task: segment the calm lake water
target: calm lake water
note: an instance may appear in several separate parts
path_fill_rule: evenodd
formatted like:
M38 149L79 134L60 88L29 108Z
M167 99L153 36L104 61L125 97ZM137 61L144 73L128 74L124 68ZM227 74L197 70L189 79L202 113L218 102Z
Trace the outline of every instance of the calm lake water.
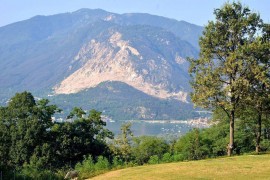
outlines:
M152 121L118 121L114 122L107 122L107 123L106 127L110 130L116 135L121 133L120 129L122 124L129 122L133 123L132 124L131 129L135 137L136 136L148 135L151 136L167 136L178 137L186 133L192 129L194 127L188 124L182 123L175 123L160 121L150 122Z

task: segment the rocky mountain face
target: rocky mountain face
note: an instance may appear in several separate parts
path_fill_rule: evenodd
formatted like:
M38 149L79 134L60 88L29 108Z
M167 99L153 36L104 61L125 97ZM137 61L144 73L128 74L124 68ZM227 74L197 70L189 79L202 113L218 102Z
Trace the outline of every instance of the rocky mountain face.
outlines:
M188 100L188 94L191 90L189 86L188 65L185 57L196 57L198 53L198 38L202 31L201 27L184 22L146 14L125 14L121 15L100 10L81 9L75 12L49 16L37 16L28 20L5 26L0 28L0 77L0 98L7 96L8 92L27 90L34 92L44 97L49 94L53 94L52 101L65 97L69 99L70 104L74 103L75 97L100 88L100 84L109 82L115 84L110 86L114 86L120 82L127 85L121 85L122 89L117 87L109 93L99 94L100 98L107 99L109 103L111 97L115 99L119 96L115 103L123 104L123 100L118 92L124 91L127 96L133 97L131 93L138 92L150 97L152 103L147 103L137 97L138 101L134 102L134 109L129 112L125 112L131 114L126 118L153 119L157 118L170 119L181 118L181 112L177 116L166 113L158 115L157 111L163 111L156 106L151 108L155 102L162 101L168 104L178 102L184 107L190 107ZM89 100L88 102L82 101L81 107L94 108L98 106L101 111L108 108L106 102L96 100L92 97L83 97ZM118 113L124 113L125 107L117 108L109 115L113 117ZM126 107L132 109L132 103ZM91 103L91 107L85 105ZM143 112L139 115L135 112Z

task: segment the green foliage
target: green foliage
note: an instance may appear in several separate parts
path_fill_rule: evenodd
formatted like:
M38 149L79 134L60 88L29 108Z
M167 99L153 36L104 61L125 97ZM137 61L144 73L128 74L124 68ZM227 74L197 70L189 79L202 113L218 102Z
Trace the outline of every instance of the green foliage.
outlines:
M208 153L208 148L206 148L206 144L204 143L200 132L198 129L194 129L186 134L185 136L179 138L179 139L176 143L174 149L176 154L182 154L184 158L184 159L195 160L201 159L207 157Z
M175 162L181 161L185 160L185 157L181 154L174 153L172 156L172 161Z
M148 161L148 164L158 164L159 163L159 159L158 155L153 155L152 157L151 155Z
M132 138L131 124L123 124L121 128L122 133L109 145L114 154L110 154L106 138L112 138L112 133L104 128L105 124L101 119L101 113L93 109L88 113L77 107L72 110L69 116L69 122L61 123L51 123L51 116L60 110L54 105L48 105L48 100L34 101L30 93L25 92L14 96L12 103L5 107L0 107L0 129L1 127L0 155L2 159L0 166L5 174L5 178L11 179L12 177L30 179L61 179L65 171L61 168L71 168L74 164L76 170L80 172L80 177L85 178L105 172L113 168L120 168L145 164L157 164L161 162L169 162L198 159L210 157L222 156L226 154L226 143L228 140L228 118L223 110L215 109L213 117L216 124L209 128L200 130L195 129L169 144L162 138L147 136ZM235 122L236 133L235 136L235 151L240 154L250 152L255 148L253 143L255 139L254 132L256 128L254 125L254 109L246 109L238 113L239 117ZM263 125L264 129L263 138L261 149L266 150L270 150L269 131L269 126L267 117L263 117ZM10 152L13 147L20 147L20 151ZM13 172L13 168L17 170Z
M53 170L50 170L40 169L35 166L31 165L24 165L21 171L16 175L16 179L27 179L36 180L34 179L46 180L51 179L60 180L64 179L62 175L52 171Z
M97 162L94 162L92 156L87 156L89 157L85 157L85 159L81 162L83 163L77 163L75 167L75 168L79 173L80 178L84 179L87 178L92 177L96 175L104 172L109 170L111 168L111 164L109 163L108 159L102 156L100 156L97 158Z
M206 27L200 40L200 45L201 51L198 59L189 59L191 64L190 69L192 80L191 84L194 91L191 95L192 101L198 106L212 109L221 108L227 115L230 120L230 141L228 147L228 155L232 155L232 151L235 147L234 142L234 122L237 115L236 113L243 103L247 103L248 98L253 97L252 101L257 102L254 99L254 89L257 89L267 81L269 83L269 66L265 62L269 60L269 41L265 41L264 34L264 25L258 14L250 12L250 8L242 6L240 2L234 3L225 3L223 7L214 11L216 17L216 21L210 21ZM262 92L266 92L265 88ZM261 99L257 95L255 97Z
M186 159L191 160L200 159L210 157L215 157L222 156L226 155L226 143L229 138L229 125L226 120L222 122L215 122L218 124L213 125L209 128L200 130L195 129L186 134L178 139L174 146L174 156L180 155L180 159L182 160ZM255 139L254 132L254 127L253 129L254 124L246 122L247 119L237 119L235 123L236 132L235 135L235 151L237 154L241 154L250 152L254 151L254 147L255 147L254 143ZM269 150L269 139L267 134L264 134L267 136L263 138L261 149L264 151ZM217 115L213 115L219 119L222 119Z
M80 172L87 172L89 173L94 172L95 168L95 165L92 157L91 155L87 157L86 156L82 163L77 163L75 167L75 169L79 171Z
M114 156L113 159L112 163L112 167L117 169L123 167L124 166L124 162L116 156Z
M107 124L102 121L100 117L101 113L95 110L91 110L88 115L80 108L74 108L71 112L69 116L71 122L59 123L55 123L51 130L52 136L54 140L52 143L56 150L57 157L58 166L62 166L66 164L75 165L79 161L83 160L84 155L90 154L94 157L101 155L108 156L110 152L105 141L107 137L108 139L113 137L113 133L103 127Z
M134 144L132 149L132 153L134 157L135 162L140 165L141 165L148 162L151 156L156 155L157 155L159 159L161 159L164 153L168 152L169 148L169 146L165 141L164 139L156 137L146 136L141 136L143 137L138 137L134 138Z
M103 157L104 156L99 156L95 165L95 170L98 171L105 170L109 170L110 168L110 164L107 158Z
M55 172L51 172L51 169L60 169L67 166L72 166L83 159L84 156L89 154L95 157L102 155L109 156L110 152L106 142L106 138L112 138L113 134L108 130L103 127L107 124L101 120L101 113L95 110L91 110L88 115L80 108L76 108L69 114L70 122L60 123L52 123L52 116L56 113L60 111L55 105L49 105L49 101L44 99L36 102L31 93L27 92L17 93L11 100L7 107L0 107L0 133L1 137L0 146L0 167L6 167L8 173L12 169L16 169L18 176L23 176L27 178L49 179L49 177L61 177ZM108 160L104 157L99 158L95 168L108 168Z
M263 139L261 143L261 149L265 151L269 151L270 149L270 140L268 139Z
M270 78L270 60L269 62L270 54L270 34L269 29L270 25L262 23L261 36L256 37L256 38L252 43L248 44L244 52L248 57L251 61L255 62L252 67L249 73L249 78L252 82L248 89L244 103L242 106L242 111L240 111L241 116L249 117L249 119L254 125L254 131L256 152L259 153L261 149L260 145L263 123L267 117L270 111L270 81L269 76Z
M4 157L2 162L5 162L7 166L17 167L21 166L25 163L29 163L32 155L34 154L40 158L46 154L48 158L50 151L47 152L48 147L50 142L48 129L52 126L51 118L53 114L59 111L56 106L52 105L48 105L48 101L42 99L40 102L36 103L31 93L27 92L17 93L10 101L7 107L1 107L0 120L0 124L1 134L6 136L0 143L0 156Z
M95 164L93 160L92 156L87 156L89 157L85 157L85 158L82 162L81 164L80 162L76 164L75 169L76 170L79 172L81 178L85 178L90 177L94 175L95 175Z
M114 156L120 159L121 159L126 162L130 161L132 159L131 148L131 139L133 136L133 134L131 130L131 123L121 124L121 134L117 137L115 138L113 142L110 146L111 149L114 154Z
M226 145L229 138L228 136L229 132L229 125L226 123L220 123L216 125L213 125L210 129L206 129L201 132L201 136L203 140L203 143L205 143L205 147L208 147L208 157L211 156L211 157L224 156L226 153Z
M190 71L193 78L192 85L194 92L192 95L193 102L197 105L210 108L213 107L221 107L228 113L235 108L241 98L246 86L248 82L249 71L253 62L243 54L247 44L249 44L253 42L257 33L256 28L260 28L261 22L258 15L254 13L250 13L250 11L247 7L243 7L240 3L233 3L231 4L227 3L220 9L216 9L214 13L216 17L216 22L210 21L206 27L200 40L201 53L199 59L190 59L191 64Z
M173 158L169 152L165 152L167 153L163 154L162 159L161 161L165 163L168 163L173 161Z

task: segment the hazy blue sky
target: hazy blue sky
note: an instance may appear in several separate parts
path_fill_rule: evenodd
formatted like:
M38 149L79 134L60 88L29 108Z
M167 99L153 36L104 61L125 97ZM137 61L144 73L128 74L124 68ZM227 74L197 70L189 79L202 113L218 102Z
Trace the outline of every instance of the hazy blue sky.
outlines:
M199 25L206 25L209 20L213 20L213 12L214 8L218 8L226 2L226 0L0 0L0 27L18 21L27 19L36 15L49 15L75 11L81 8L87 8L94 9L98 8L117 13L137 12L154 14L176 19L179 20L184 20ZM265 22L270 23L270 0L241 0L241 2L250 7L250 9L260 13Z

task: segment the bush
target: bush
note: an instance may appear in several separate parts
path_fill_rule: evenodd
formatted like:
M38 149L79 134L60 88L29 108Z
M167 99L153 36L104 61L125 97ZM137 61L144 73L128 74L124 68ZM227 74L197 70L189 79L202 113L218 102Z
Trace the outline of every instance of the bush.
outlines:
M267 139L263 139L261 142L260 147L261 145L261 151L269 151L270 149L270 141Z
M159 163L159 159L158 155L155 155L151 156L148 162L150 164L158 164Z
M83 178L81 179L92 177L96 175L104 172L109 170L111 165L110 164L106 157L100 156L99 156L96 163L94 163L92 156L89 156L85 158L82 163L77 163L75 167L75 171L76 169L79 173L80 178ZM118 163L117 160L114 160L115 163Z
M43 170L37 169L33 167L28 167L30 166L23 168L20 173L16 173L16 179L27 179L36 180L34 179L45 180L52 179L59 180L64 179L62 175L58 172L59 173L54 173L53 171L47 170Z
M98 171L105 171L110 169L110 164L108 160L106 160L108 159L102 156L99 156L97 161L95 165L95 170Z
M124 164L122 160L116 157L113 157L112 167L117 169L122 168Z
M204 155L209 153L205 152L204 145L205 145L203 139L202 141L201 132L197 129L193 129L193 130L189 132L184 136L180 137L180 139L176 142L175 147L175 151L177 154L179 153L183 155L184 157L184 159L192 160L196 160L204 158L207 155Z
M167 152L168 153L163 154L162 161L163 162L165 163L172 162L172 158L171 154Z
M164 139L155 137L147 136L143 136L135 139L134 140L134 145L132 149L133 154L135 159L135 162L139 165L141 165L148 162L151 156L157 155L159 159L161 159L163 154L169 151L169 146L165 141Z
M79 174L81 178L85 178L89 176L93 176L95 173L95 164L94 164L92 156L88 156L87 158L86 156L82 163L77 163L75 167L75 171L76 170L81 173L79 173Z
M182 161L184 160L184 156L181 154L174 154L174 156L173 154L171 158L173 162L177 162Z

